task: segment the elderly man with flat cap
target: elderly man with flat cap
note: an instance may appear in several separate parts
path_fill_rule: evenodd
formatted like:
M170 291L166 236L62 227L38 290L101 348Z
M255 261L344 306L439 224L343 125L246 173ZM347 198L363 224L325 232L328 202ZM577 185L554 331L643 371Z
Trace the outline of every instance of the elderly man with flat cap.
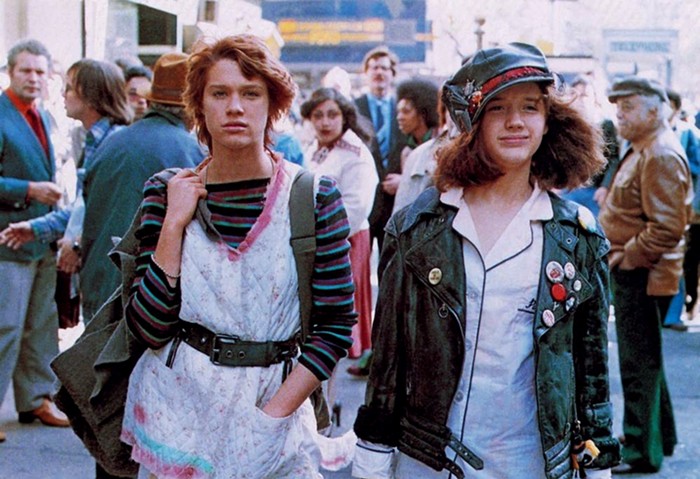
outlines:
M182 98L186 85L187 55L180 53L166 53L155 62L151 90L143 93L151 105L142 120L112 136L105 143L86 172L85 191L86 212L81 246L83 262L81 273L81 286L84 310L94 314L121 282L121 274L108 257L108 253L113 247L113 237L121 237L127 230L143 196L144 182L157 172L170 167L194 167L203 159L204 153L196 139L190 132Z
M684 235L691 213L692 188L690 171L684 151L668 122L668 99L663 87L656 82L637 77L628 77L615 82L609 92L609 100L616 105L620 135L629 142L600 214L600 221L611 244L609 261L616 314L616 325L624 400L624 420L623 463L612 471L616 473L643 473L659 471L664 457L672 455L677 442L672 407L663 368L661 326L672 297L677 293L684 258Z

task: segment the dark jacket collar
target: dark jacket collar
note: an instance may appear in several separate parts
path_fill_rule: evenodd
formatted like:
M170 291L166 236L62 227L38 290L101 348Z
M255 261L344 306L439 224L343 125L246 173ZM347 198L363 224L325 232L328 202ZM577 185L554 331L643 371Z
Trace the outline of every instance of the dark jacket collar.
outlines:
M561 198L552 192L548 192L552 203L553 215L553 221L565 225L573 227L579 226L603 238L603 232L588 209L573 202ZM457 212L456 207L444 204L440 200L440 193L434 186L424 191L406 210L404 219L398 233L404 233L411 229L419 220L423 216L438 216L450 211L452 216Z

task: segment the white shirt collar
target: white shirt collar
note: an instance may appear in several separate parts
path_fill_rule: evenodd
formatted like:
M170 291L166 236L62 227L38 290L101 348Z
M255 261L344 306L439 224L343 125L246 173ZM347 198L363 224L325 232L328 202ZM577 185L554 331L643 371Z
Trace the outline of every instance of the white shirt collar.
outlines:
M548 193L535 184L531 195L501 235L494 246L488 253L484 259L487 269L492 265L500 263L503 259L513 255L528 247L532 239L532 234L530 223L536 221L545 221L553 218L553 210ZM453 228L461 235L472 243L480 250L480 244L469 208L463 197L463 188L452 188L441 194L440 199L444 204L456 207L458 211L453 223Z

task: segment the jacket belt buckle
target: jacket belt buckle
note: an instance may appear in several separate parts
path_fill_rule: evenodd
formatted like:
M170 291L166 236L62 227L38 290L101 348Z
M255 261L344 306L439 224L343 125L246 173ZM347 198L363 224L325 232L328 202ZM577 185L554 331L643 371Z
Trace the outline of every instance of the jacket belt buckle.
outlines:
M243 358L234 358L234 352L232 347L241 341L239 336L229 335L216 335L214 338L210 355L210 361L216 365L227 365L236 359L245 359Z

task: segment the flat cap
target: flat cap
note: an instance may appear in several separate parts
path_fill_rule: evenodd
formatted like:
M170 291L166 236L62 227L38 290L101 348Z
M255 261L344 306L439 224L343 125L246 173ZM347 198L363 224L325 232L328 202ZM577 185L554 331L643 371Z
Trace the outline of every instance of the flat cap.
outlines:
M614 82L611 88L608 92L608 98L611 103L615 103L618 98L635 95L650 96L656 95L664 102L669 102L669 100L664 87L656 81L636 76L627 76Z

